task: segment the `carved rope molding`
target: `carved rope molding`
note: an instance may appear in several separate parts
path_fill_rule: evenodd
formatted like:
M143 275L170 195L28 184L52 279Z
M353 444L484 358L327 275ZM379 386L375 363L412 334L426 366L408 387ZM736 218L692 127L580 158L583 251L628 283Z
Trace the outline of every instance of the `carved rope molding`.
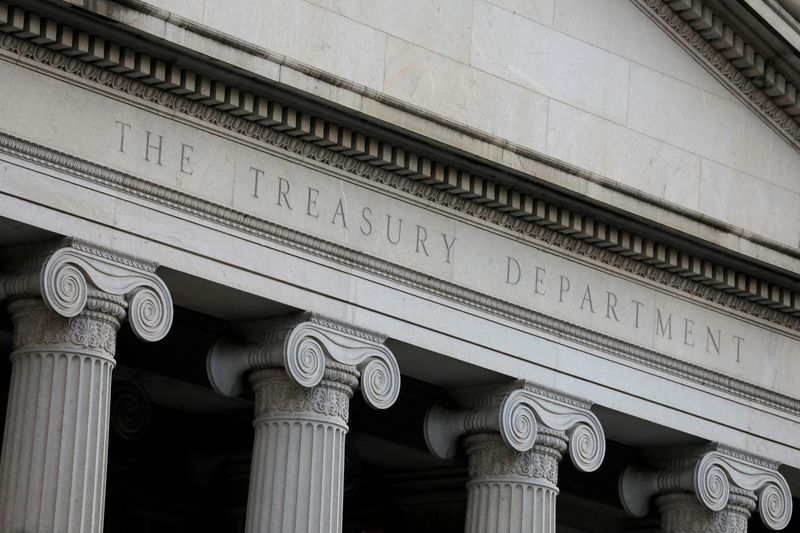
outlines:
M125 298L128 310L128 319L133 331L140 339L152 342L162 339L171 327L173 315L171 295L162 280L154 274L155 264L137 259L127 254L120 254L107 248L77 239L63 239L56 248L22 261L27 268L0 276L0 300L11 297L40 295L49 309L66 318L73 318L83 312L92 293L98 291L105 294Z
M514 390L487 394L476 400L472 407L455 409L439 403L430 408L426 415L424 427L426 442L430 451L442 459L452 459L455 455L459 436L497 431L509 447L520 452L528 451L533 447L543 428L558 432L565 432L569 440L569 454L576 469L589 473L600 467L605 455L605 436L599 420L589 409L590 405L587 401L583 406L577 406L574 397L561 399L556 391L543 392L541 388L525 382L517 382Z
M243 393L245 375L252 370L278 367L282 367L295 383L306 388L313 388L321 382L326 372L335 371L338 365L355 369L360 376L360 386L363 397L370 406L377 409L385 409L393 405L399 395L401 376L394 354L381 341L377 343L375 333L364 335L363 330L332 319L309 314L304 314L285 320L246 323L239 327L239 335L221 337L210 349L207 360L208 375L213 387L223 395L234 396Z
M673 460L671 465L662 469L648 469L635 464L628 465L620 476L619 487L620 498L627 512L637 517L643 517L648 513L650 499L657 494L680 491L693 491L698 500L711 511L719 511L736 502L735 488L755 494L762 521L769 529L778 530L785 528L791 518L793 505L790 489L785 479L777 470L777 466L739 450L723 446L717 446L699 456Z
M370 272L581 343L663 371L795 414L800 414L800 401L764 388L625 342L475 291L458 286L372 256L352 250L127 174L0 132L0 149L24 159L62 170L108 187L264 238L292 246L301 250ZM519 232L530 237L537 237L546 243L683 291L719 304L800 331L800 319L688 279L508 215L421 183L351 159L300 140L236 118L149 86L62 55L55 63L61 70L100 82L151 102L172 103L173 108L198 118L319 161L328 162L336 167ZM34 44L6 35L0 38L0 47L16 49L16 43L28 45L22 53L26 58L36 55ZM52 65L53 51L42 48L41 61Z
M205 109L223 111L233 125L236 121L250 123L258 129L272 129L313 146L322 147L351 156L352 166L361 165L380 167L393 174L433 185L433 189L446 189L452 196L469 198L491 210L568 235L577 240L585 239L616 254L677 274L780 311L800 316L800 294L790 288L770 283L663 244L526 193L512 190L489 177L473 175L358 132L343 128L323 118L314 117L270 99L242 91L223 82L126 48L54 21L42 19L37 14L0 2L0 29L19 38L64 52L70 61L94 63L116 73L122 78L134 78L147 87L159 87L170 93L181 95ZM589 176L582 170L569 167L566 172ZM561 168L563 163L548 160L549 164ZM25 49L21 57L32 55ZM540 158L536 153L525 157ZM123 89L126 82L118 82Z
M732 61L735 56L728 59L680 14L704 10L702 3L697 1L630 0L677 42L699 59L706 69L727 86L769 126L784 137L791 146L800 151L800 124L782 108L796 105L796 100L787 98L786 90L770 89L768 84L765 88L776 96L771 97L750 80L762 78L768 73L762 58L755 53L754 59L743 64L744 70L737 67ZM705 7L711 20L708 27L709 37L723 38L723 23ZM735 35L731 33L724 41L730 41L730 47L734 46ZM776 76L783 78L772 69L773 87ZM743 54L736 54L742 59L745 46L753 51L749 45L743 45ZM677 12L670 6L674 4L681 9ZM701 25L706 17L699 16ZM794 92L793 87L789 84L789 92ZM785 106L779 105L780 101L785 101ZM715 26L714 17L718 21Z

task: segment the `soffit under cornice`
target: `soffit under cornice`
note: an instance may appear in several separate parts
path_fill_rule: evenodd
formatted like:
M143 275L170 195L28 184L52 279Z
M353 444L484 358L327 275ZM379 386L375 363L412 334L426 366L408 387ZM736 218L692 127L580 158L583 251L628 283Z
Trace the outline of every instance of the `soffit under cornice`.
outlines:
M518 231L524 237L538 239L686 291L721 304L800 330L800 295L796 278L756 275L711 258L717 255L707 250L656 240L612 214L607 216L592 206L563 202L545 190L512 188L507 184L515 182L493 168L483 175L451 158L441 160L437 151L416 151L419 146L397 137L381 137L379 128L359 130L332 122L318 107L312 113L300 106L288 105L271 94L267 96L239 88L234 79L216 77L205 71L183 67L175 54L156 56L151 45L146 53L103 36L90 34L71 22L72 26L40 16L17 5L0 2L0 30L10 37L0 43L35 61L50 61L51 56L38 50L54 50L88 67L72 66L75 74L160 103L163 95L173 95L163 100L177 106L176 96L198 105L186 111L222 127L243 133L357 174L436 201L481 219ZM20 39L31 46L22 46L13 40Z

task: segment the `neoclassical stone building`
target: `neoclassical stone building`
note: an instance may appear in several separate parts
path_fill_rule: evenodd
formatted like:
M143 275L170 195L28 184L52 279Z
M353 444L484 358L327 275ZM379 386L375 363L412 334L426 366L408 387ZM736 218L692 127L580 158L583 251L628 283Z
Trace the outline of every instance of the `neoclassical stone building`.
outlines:
M689 532L800 531L793 495L800 494L800 37L800 9L788 0L1 0L0 15L0 410L4 429L0 462L0 532L461 532Z

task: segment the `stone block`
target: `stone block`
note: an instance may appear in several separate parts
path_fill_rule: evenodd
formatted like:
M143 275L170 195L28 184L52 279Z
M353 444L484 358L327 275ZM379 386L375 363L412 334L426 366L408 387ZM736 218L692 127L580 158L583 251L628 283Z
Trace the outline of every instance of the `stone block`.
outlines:
M594 172L618 181L647 193L694 210L698 209L700 158L693 154L559 102L551 101L548 122L548 154Z
M510 140L536 150L543 150L546 132L547 99L541 95L424 49L390 37L387 41L387 58L384 88L386 93L457 121Z
M334 14L338 14L391 35L449 57L465 64L469 59L469 36L471 29L471 11L463 0L421 0L409 2L405 0L306 0L310 3L323 8Z
M471 65L477 68L537 92L617 122L624 123L626 117L629 64L627 60L574 38L485 2L476 2L474 8Z

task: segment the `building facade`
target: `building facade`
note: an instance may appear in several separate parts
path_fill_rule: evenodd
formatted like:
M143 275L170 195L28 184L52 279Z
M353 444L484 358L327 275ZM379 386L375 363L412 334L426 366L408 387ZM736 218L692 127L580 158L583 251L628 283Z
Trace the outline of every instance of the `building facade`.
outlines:
M4 429L0 465L0 532L347 532L689 532L800 531L792 510L800 483L800 23L792 0L235 0L6 0L0 4L0 343L0 398Z

